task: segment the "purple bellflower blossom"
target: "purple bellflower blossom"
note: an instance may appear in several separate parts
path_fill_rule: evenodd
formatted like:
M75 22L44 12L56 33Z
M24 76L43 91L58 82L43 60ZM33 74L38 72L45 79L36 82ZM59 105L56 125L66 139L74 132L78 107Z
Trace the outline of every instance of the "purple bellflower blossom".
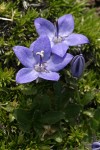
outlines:
M100 150L100 142L93 142L92 146L92 150Z
M16 82L19 83L26 83L31 82L40 78L47 80L58 81L60 77L59 73L56 72L62 69L72 60L73 56L70 54L69 53L65 54L65 56L61 58L61 57L51 54L51 47L49 38L46 36L40 36L36 41L31 44L30 48L29 48L22 46L17 46L13 47L14 52L17 57L20 61L25 67L19 70L16 76Z
M82 54L78 55L77 55L74 57L73 58L71 62L71 73L73 77L75 77L79 78L82 74L84 70L85 66L85 60Z
M51 44L52 49L52 53L53 53L60 56L61 57L63 57L67 51L70 45L71 46L76 46L82 44L89 43L89 41L87 37L81 34L79 34L73 33L74 27L74 20L71 14L66 14L68 15L65 15L61 17L56 21L55 25L48 20L47 20L43 18L39 18L35 19L34 24L39 35L47 35L49 37Z

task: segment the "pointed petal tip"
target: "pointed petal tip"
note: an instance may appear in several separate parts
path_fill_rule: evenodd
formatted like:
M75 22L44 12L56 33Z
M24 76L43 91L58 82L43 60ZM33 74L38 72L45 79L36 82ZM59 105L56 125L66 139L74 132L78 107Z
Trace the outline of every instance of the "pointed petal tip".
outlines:
M81 34L73 33L72 34L68 36L65 40L65 43L70 46L76 46L89 43L89 40L85 35Z
M54 36L55 27L54 27L53 23L46 19L42 18L36 18L34 21L34 23L36 30L39 35L47 35L49 38L49 36L52 37Z
M33 81L37 79L38 77L38 72L37 72L31 68L23 68L19 70L16 75L16 82L20 84L28 83Z
M53 55L49 61L48 60L48 64L47 69L51 71L55 71L56 72L61 70L68 65L71 61L73 57L74 56L68 53L67 54L66 53L64 57L60 57L56 55Z
M74 28L74 20L72 15L71 14L67 14L62 16L58 19L59 30L59 34L62 36L68 36L69 35L73 32Z
M19 46L16 46L12 47L13 51L16 51L18 47Z

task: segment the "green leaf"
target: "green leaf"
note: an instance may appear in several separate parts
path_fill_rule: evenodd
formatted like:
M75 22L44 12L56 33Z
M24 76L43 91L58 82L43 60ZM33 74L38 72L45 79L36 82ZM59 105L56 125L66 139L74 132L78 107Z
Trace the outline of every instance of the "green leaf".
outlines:
M59 81L60 82L55 83L53 87L54 87L54 97L55 107L57 111L63 111L61 110L65 109L66 106L71 96L72 97L73 96L72 92L73 94L73 90L68 87L68 88L65 87L63 82Z
M34 124L33 129L34 127L34 129L37 134L37 135L41 135L41 134L43 130L43 125L41 121L40 123L41 118L41 114L42 114L40 110L36 109L34 112L33 118Z
M15 109L14 113L15 117L16 118L18 122L20 127L25 131L28 132L30 130L32 122L32 118L33 116L32 111L30 111L22 109Z
M55 94L59 96L61 94L62 88L62 83L60 81L56 83L55 82L53 86L54 88Z
M47 112L44 116L43 114L41 121L42 122L45 124L55 124L55 123L60 121L60 120L64 119L64 113L60 111L49 111L51 112Z
M46 145L42 146L39 148L42 150L50 150L52 149L48 146L44 146Z
M63 139L60 137L56 137L55 140L56 142L61 143Z
M21 86L21 90L24 95L33 95L37 94L37 90L35 86L30 85L28 86Z
M83 98L81 102L83 105L84 105L88 104L90 101L94 99L95 94L89 91L88 93L87 91L86 95L85 93Z
M77 104L68 104L65 111L66 119L68 119L70 121L74 119L79 115L82 110L82 106Z
M94 115L94 119L98 120L100 123L100 108L99 108L95 111Z
M47 94L44 94L44 95L40 97L39 106L40 104L40 109L42 112L49 111L51 107L51 103L50 98Z
M89 117L92 118L93 118L93 111L88 110L86 111L85 111L82 113Z
M51 101L50 97L46 94L42 95L41 94L37 94L32 103L32 109L38 109L42 112L46 112L50 110L51 106Z
M98 130L100 124L99 121L94 118L91 118L90 123L92 131L93 133L93 129L94 130ZM96 131L94 131L94 132L95 132Z

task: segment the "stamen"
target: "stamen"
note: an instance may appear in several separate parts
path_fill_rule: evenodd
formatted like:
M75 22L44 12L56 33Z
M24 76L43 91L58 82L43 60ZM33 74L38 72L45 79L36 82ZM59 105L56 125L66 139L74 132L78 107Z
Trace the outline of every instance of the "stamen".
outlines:
M37 52L36 55L40 55L43 59L44 55L44 51L42 50L41 52Z
M38 72L44 72L48 73L50 71L46 70L46 63L43 63L42 59L44 56L44 51L39 51L41 52L38 52L35 54L40 56L40 62L34 66L34 69Z
M55 27L56 29L54 39L53 37L53 41L56 45L56 43L59 43L63 41L63 39L60 35L59 37L59 29L58 20L56 18Z
M46 66L44 62L43 64L39 65L41 64L36 64L34 68L37 72L44 72L48 73L50 71L46 70Z
M56 43L54 44L59 43L63 41L63 38L59 36L60 37L56 37L56 36L53 38L53 42Z

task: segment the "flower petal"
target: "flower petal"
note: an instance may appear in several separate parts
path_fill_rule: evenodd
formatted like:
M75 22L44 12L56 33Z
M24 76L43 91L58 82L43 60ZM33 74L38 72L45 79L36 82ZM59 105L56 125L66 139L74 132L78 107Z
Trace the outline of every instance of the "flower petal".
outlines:
M43 60L47 60L50 56L51 52L51 47L49 38L46 36L41 36L35 41L33 49L33 53L36 55L37 51L38 52L44 51L44 55Z
M14 52L17 57L22 64L26 67L33 67L36 63L36 59L34 59L33 54L29 49L23 46L16 46L14 47L13 48Z
M61 57L63 57L67 51L69 47L68 48L68 44L67 46L66 44L62 42L63 43L59 43L53 46L52 49L52 53L53 53Z
M55 32L55 28L53 24L49 21L43 18L37 18L36 20L35 18L34 24L39 35L47 35L47 36L52 38L53 37Z
M68 15L65 15L59 18L58 21L59 35L63 37L63 36L67 36L73 32L74 28L74 20L71 14L66 14Z
M58 81L60 77L58 73L54 72L50 72L46 73L47 72L41 72L40 74L39 72L39 77L44 79L47 80Z
M36 41L34 41L30 46L29 50L32 52L33 52L34 45Z
M67 54L66 53L64 57L60 57L56 55L53 55L49 61L47 61L47 65L46 69L52 71L58 71L62 69L67 65L69 64L73 57L73 55L72 55L68 53Z
M33 71L33 68L21 68L23 69L19 70L16 76L16 82L19 83L28 83L37 79L38 77L38 71L37 73L34 69Z
M76 34L74 33L72 34L67 37L66 38L64 42L68 45L71 46L76 46L82 44L89 43L89 41L87 37L81 34Z

